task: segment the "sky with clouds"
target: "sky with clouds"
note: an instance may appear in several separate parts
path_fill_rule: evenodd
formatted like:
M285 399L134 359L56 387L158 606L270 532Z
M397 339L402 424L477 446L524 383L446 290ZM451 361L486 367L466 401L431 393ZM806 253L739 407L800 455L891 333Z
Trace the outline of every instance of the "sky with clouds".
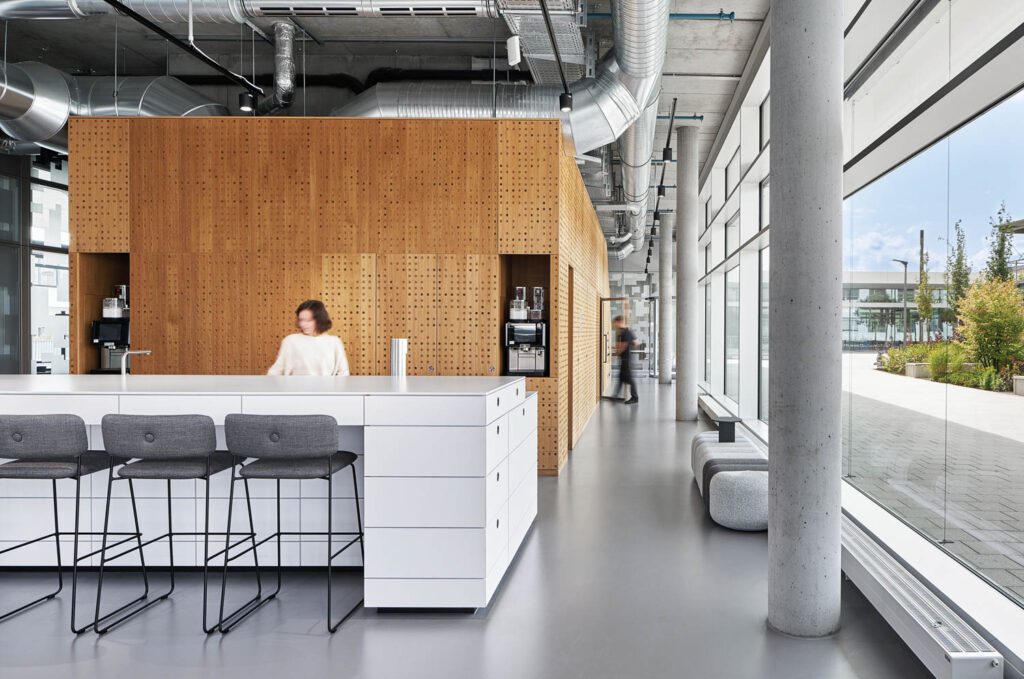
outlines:
M1004 201L1012 219L1024 218L1024 92L1021 92L849 198L844 202L844 268L851 271L886 271L903 270L892 258L908 259L911 272L919 268L919 230L924 229L930 271L945 271L947 239L953 241L953 225L959 218L965 231L967 251L975 272L983 268L988 252L987 236L991 233L990 221ZM1024 236L1014 236L1015 257L1024 256Z

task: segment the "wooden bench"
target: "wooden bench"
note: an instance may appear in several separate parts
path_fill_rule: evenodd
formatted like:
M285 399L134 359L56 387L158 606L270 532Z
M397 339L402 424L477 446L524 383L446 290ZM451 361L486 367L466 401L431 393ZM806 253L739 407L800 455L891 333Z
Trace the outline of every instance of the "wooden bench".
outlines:
M733 415L709 394L703 393L698 396L698 405L708 418L715 423L718 429L718 442L736 442L736 423L742 422L742 418Z

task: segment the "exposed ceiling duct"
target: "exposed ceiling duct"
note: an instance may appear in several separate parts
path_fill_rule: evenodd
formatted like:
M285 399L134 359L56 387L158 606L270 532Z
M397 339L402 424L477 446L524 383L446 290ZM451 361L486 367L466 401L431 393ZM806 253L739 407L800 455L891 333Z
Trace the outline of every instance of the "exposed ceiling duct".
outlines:
M404 0L191 0L193 20L202 23L243 23L250 18L295 16L306 17L499 17L498 0L438 0L431 2ZM103 0L0 0L0 19L72 19L105 14L112 14L116 11ZM123 4L151 21L158 22L183 23L188 21L189 0L122 0Z
M631 239L612 255L621 259L643 244L660 78L665 53L669 15L669 0L618 0L613 9L615 51L600 63L596 77L579 80L570 85L574 104L572 112L559 111L560 87L547 85L487 84L432 82L384 83L366 91L334 111L334 115L356 117L435 118L561 118L567 142L578 155L619 140Z
M282 21L274 23L275 66L274 77L274 94L260 102L257 112L260 115L266 115L290 107L294 98L296 65L294 51L295 26L289 22Z
M227 108L209 99L180 81L168 76L115 78L110 76L92 77L72 77L44 64L26 62L19 64L8 64L5 70L0 70L0 129L11 138L20 142L28 142L63 153L67 153L67 121L72 116L197 116L230 115Z

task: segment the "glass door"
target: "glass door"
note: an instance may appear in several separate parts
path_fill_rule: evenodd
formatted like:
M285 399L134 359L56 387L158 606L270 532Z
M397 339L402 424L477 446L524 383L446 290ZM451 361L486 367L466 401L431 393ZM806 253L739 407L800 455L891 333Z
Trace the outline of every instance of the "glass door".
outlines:
M601 299L600 329L601 335L600 340L601 348L599 356L600 362L599 370L600 390L602 398L612 398L617 385L618 367L617 358L615 354L616 334L613 324L613 319L620 315L628 321L628 298L622 297Z

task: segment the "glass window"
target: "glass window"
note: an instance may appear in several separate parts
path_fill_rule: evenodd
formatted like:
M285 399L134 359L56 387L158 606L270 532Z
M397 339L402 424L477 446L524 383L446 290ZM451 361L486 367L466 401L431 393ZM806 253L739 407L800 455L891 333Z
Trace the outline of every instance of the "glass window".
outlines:
M739 246L739 213L737 212L729 221L726 225L725 231L726 251L726 257L732 254Z
M710 284L704 285L705 307L704 332L704 382L710 382L711 378L711 367L712 363L711 356L711 346L712 342L711 337L712 297Z
M1024 542L1015 527L1024 526L1024 424L1018 397L1012 396L1013 376L1024 375L1024 351L1019 340L1024 322L1024 264L1019 253L1024 249L1024 235L1014 235L1003 227L1024 216L1024 183L1020 182L1019 159L1024 157L1024 93L1018 93L846 199L849 222L844 240L848 306L843 311L844 345L844 467L851 483L1019 604L1024 605L1024 581L1019 578L1024 559ZM1006 320L1015 328L1008 336L991 332ZM908 262L908 282L905 287L902 261ZM927 287L921 285L920 274L927 274Z
M759 120L760 148L762 149L768 144L770 137L770 93L760 105L759 112Z
M759 388L758 411L760 420L768 423L768 402L769 332L769 248L765 247L759 251L760 266L759 307Z
M0 241L20 243L20 184L18 179L4 175L0 175Z
M711 245L710 243L704 247L705 273L710 272L711 268Z
M21 247L0 244L0 374L16 374L21 372L20 358L21 332L20 262L21 258Z
M735 266L725 274L725 337L724 354L725 382L724 387L725 395L735 401L739 400L739 337L740 315L739 302L740 298L739 267Z
M759 189L759 228L762 229L769 226L770 222L770 177L764 179L761 183Z
M738 184L740 179L740 166L739 149L737 149L725 168L725 192L727 197L730 196Z
M55 161L42 163L34 162L31 168L31 177L34 179L39 179L60 184L67 186L68 182L68 164L66 161L59 160Z
M31 232L31 242L35 245L43 245L61 248L67 248L69 244L68 207L68 196L67 191L40 184L33 183L31 187L32 193L31 211L32 215Z
M711 212L711 197L709 196L705 203L705 207L704 211L705 221L704 225L705 229L710 226L711 220L713 216Z
M68 374L68 360L69 339L68 335L69 315L68 254L33 251L31 262L31 309L32 372L42 374Z

